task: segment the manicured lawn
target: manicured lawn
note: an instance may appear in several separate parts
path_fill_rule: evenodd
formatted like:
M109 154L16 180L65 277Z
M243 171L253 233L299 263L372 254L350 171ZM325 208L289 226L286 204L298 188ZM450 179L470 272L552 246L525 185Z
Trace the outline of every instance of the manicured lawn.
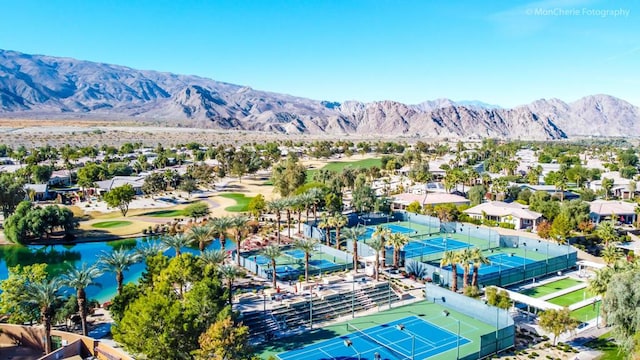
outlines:
M221 194L218 196L222 197L232 199L236 201L236 205L230 206L225 208L226 211L233 212L244 212L248 211L248 206L249 202L254 198L252 197L247 197L243 194L239 193L230 193L226 194Z
M140 214L140 216L161 217L171 217L169 218L184 216L184 214L183 210L173 209L175 210L161 210L143 213L144 214Z
M381 158L372 158L370 159L365 159L357 161L349 162L338 161L334 162L330 162L323 167L322 169L338 172L341 172L345 167L349 166L355 168L370 168L376 166L381 167Z
M130 221L121 221L118 220L114 221L107 221L99 222L92 224L92 227L102 229L106 229L124 227L132 224L132 222Z
M568 306L590 298L594 296L588 292L585 287L585 289L580 289L548 300L550 303L562 306Z
M360 168L370 168L374 166L381 166L381 158L373 158L369 159L365 159L351 162L347 161L340 161L330 162L321 168L323 169L335 172L341 172L345 167ZM318 169L312 169L306 171L306 181L307 183L312 181L314 173L318 171Z
M605 333L598 338L589 342L584 345L593 349L602 351L603 355L598 358L598 360L622 360L626 357L622 354L618 353L619 348L615 343L608 340L612 335L609 333Z
M586 322L595 319L598 315L598 309L601 305L600 300L596 304L592 304L579 308L575 310L571 311L571 315L573 318L583 322Z
M572 287L581 283L580 281L569 278L559 280L543 285L533 288L527 289L521 292L523 294L531 297L538 298L562 290Z

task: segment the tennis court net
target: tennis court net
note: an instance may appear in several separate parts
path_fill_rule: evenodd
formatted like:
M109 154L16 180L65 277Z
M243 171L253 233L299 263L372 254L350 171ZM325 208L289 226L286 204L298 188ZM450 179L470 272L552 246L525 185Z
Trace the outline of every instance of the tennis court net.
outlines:
M363 331L348 323L347 324L347 330L354 330L360 337L373 343L385 349L395 356L400 360L409 359L411 358L411 356L391 347L387 344L385 344Z

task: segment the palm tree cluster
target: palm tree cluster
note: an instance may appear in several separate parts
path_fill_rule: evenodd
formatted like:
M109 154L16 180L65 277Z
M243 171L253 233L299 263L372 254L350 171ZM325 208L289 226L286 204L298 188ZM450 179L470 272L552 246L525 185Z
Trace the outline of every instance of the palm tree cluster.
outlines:
M458 290L458 270L457 266L460 265L463 270L463 288L465 288L469 285L468 276L472 265L473 267L473 271L472 280L469 286L477 287L478 283L478 274L480 266L491 263L484 255L481 249L477 248L466 248L458 251L445 251L439 265L444 266L451 266L452 275L451 290L455 292Z
M322 196L322 191L318 188L312 188L309 190L299 195L294 195L273 200L267 203L267 211L275 216L277 225L276 229L277 243L281 244L281 235L280 231L282 219L282 214L284 211L287 224L287 236L291 239L291 229L292 215L296 213L297 219L297 233L301 233L302 215L304 211L306 221L309 221L309 212L313 210L314 218L317 213L317 207L321 200Z

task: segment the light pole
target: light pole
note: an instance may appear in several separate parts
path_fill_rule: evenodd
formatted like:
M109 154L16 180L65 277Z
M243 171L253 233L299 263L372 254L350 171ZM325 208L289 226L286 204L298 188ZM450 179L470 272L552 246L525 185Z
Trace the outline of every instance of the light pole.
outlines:
M361 355L359 351L354 347L353 342L349 339L345 339L343 342L344 345L349 348L349 347L353 349L356 354L358 358L358 360L361 360Z
M310 313L309 317L310 329L313 329L313 286L311 286L310 289Z
M411 360L415 360L415 335L408 332L408 329L406 332L410 335L412 339L412 343ZM397 324L396 327L399 331L401 331L405 332L405 325L401 324Z
M599 329L599 324L600 310L600 306L601 302L596 299L595 302L596 300L595 306L596 304L596 328Z
M457 339L456 344L457 352L456 359L459 359L460 349L460 322L458 319L451 317L451 318L457 322ZM442 312L445 317L450 317L450 312L447 310L443 310L443 312Z
M526 271L527 253L527 246L526 242L522 244L524 247L524 261L523 265L524 275L523 280L526 280Z

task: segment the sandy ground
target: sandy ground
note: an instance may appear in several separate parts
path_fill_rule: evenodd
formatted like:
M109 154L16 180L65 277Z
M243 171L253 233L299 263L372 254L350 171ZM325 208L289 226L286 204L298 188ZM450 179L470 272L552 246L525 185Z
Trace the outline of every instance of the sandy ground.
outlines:
M15 147L21 145L28 147L41 146L47 144L54 146L59 146L66 143L79 146L107 144L117 146L127 142L141 142L146 145L154 146L159 143L167 145L182 144L195 141L204 144L232 143L237 144L270 141L283 141L290 140L296 142L300 141L331 140L344 139L344 135L335 135L284 134L235 130L221 130L163 126L160 122L155 124L129 121L110 121L31 119L11 119L5 118L0 120L0 142ZM379 139L380 136L350 134L349 139L353 141ZM388 138L399 138L396 136Z

